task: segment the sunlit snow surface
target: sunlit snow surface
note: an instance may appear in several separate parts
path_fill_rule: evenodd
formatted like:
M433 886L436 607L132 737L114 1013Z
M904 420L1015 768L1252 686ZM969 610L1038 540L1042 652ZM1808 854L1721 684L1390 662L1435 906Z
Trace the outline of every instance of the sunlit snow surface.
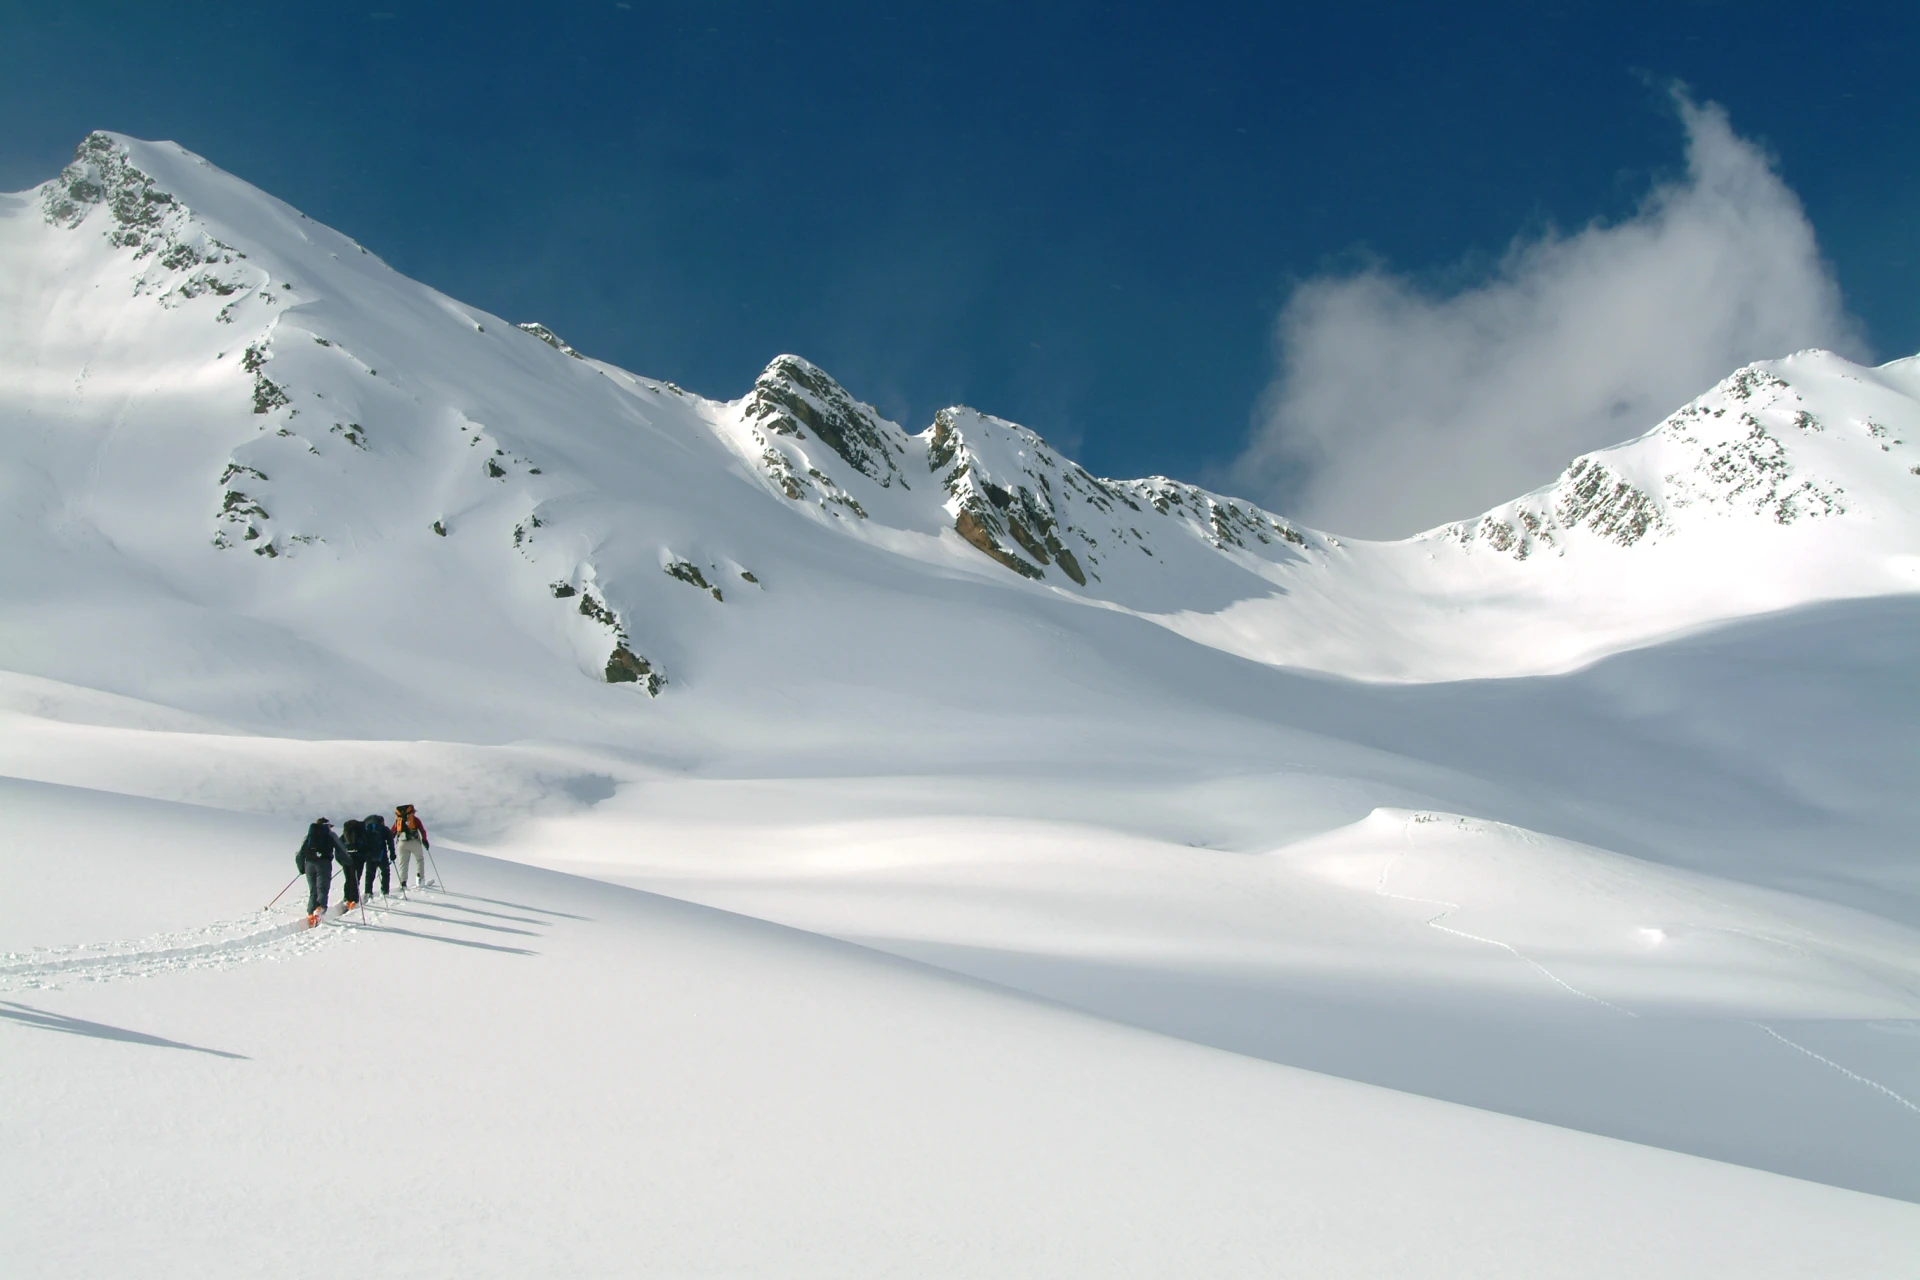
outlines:
M1868 371L1813 352L1739 372L1651 433L1484 517L1398 544L1348 543L1187 485L1091 478L1024 429L963 409L910 436L800 361L776 362L746 399L721 404L599 364L401 278L350 241L173 147L104 139L55 187L0 198L0 426L0 1073L28 1275L323 1273L355 1212L381 1274L1909 1274L1920 1222L1920 1192L1920 890L1909 796L1920 745L1920 473L1913 362ZM298 886L269 913L306 820L355 816L405 799L426 813L453 892L382 906L357 924L290 930ZM665 684L603 682L617 645Z

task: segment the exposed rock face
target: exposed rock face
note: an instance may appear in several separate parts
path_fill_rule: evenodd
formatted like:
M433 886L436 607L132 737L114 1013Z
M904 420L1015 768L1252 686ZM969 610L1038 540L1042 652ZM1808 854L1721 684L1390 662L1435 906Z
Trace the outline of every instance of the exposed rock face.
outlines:
M290 404L290 398L285 388L268 378L263 371L270 357L269 344L263 341L250 345L244 352L241 363L244 371L254 374L253 413L263 415Z
M639 683L650 696L657 696L666 683L665 677L657 672L647 659L634 653L623 644L616 646L608 658L605 670L606 683Z
M1482 545L1522 560L1542 550L1564 551L1565 534L1582 529L1625 548L1672 532L1676 513L1689 508L1753 511L1784 525L1802 518L1840 514L1846 510L1840 486L1797 473L1783 436L1824 432L1825 424L1801 407L1801 398L1785 378L1758 366L1747 366L1672 415L1639 440L1576 459L1553 485L1489 512L1478 520L1446 526L1439 534L1467 546Z
M172 195L156 187L151 177L134 166L123 149L109 135L95 131L81 143L72 162L43 193L43 206L48 223L69 228L77 227L96 207L105 206L113 223L107 235L115 247L134 247L141 257L171 245L165 229L182 221L185 212Z
M264 274L234 267L245 255L194 224L189 209L132 162L124 146L106 133L95 131L81 143L72 162L42 191L43 212L48 224L68 229L79 228L97 210L105 210L104 235L114 247L132 249L135 259L152 259L160 270L136 281L135 294L158 293L164 305L174 305L209 292L225 297L265 284Z
M639 683L651 697L657 697L667 683L666 677L653 662L633 651L626 629L615 612L589 590L577 589L565 581L550 584L549 589L555 598L566 599L578 596L577 612L611 631L614 643L604 668L604 679L608 684Z
M760 467L777 491L793 501L814 501L833 515L849 514L861 520L870 518L866 507L824 468L847 466L882 489L910 488L898 465L908 448L906 434L868 405L856 400L822 370L797 356L778 356L760 375L740 407L740 420Z
M962 538L1005 566L1029 578L1039 579L1045 576L1043 571L1034 565L1009 552L996 541L991 531L975 510L963 507L955 521L955 528Z
M822 370L798 356L782 355L773 360L757 379L744 410L745 419L774 434L804 438L809 431L862 474L886 488L899 478L898 458L907 451L899 430L880 416L874 408L857 400Z
M676 560L664 565L663 570L669 577L707 591L716 602L723 602L724 598L720 589L709 582L699 567L690 562L682 560Z
M1099 479L1055 452L1032 430L961 406L940 410L931 428L920 437L930 470L938 475L948 496L955 531L970 544L1017 573L1035 580L1047 580L1054 569L1081 588L1100 577L1096 566L1121 548L1133 548L1152 558L1158 537L1200 538L1218 551L1245 548L1249 542L1305 544L1301 534L1268 513L1165 478L1120 482Z

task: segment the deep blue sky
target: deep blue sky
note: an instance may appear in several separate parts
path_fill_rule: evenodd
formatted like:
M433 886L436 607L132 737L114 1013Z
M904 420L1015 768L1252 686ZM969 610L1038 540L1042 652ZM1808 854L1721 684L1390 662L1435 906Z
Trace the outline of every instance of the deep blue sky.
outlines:
M735 396L777 351L806 354L913 429L954 400L1031 424L1103 474L1202 477L1236 454L1273 365L1270 326L1293 281L1375 257L1446 285L1485 268L1517 233L1626 215L1655 179L1680 171L1682 136L1663 87L1676 77L1730 110L1735 129L1768 145L1810 212L1848 300L1882 357L1920 351L1920 81L1920 5L1563 2L1471 5L1021 5L525 4L420 5L381 0L376 5L0 5L0 187L17 190L53 175L92 127L176 140L365 243L406 273L511 319L542 319L587 352L714 396Z

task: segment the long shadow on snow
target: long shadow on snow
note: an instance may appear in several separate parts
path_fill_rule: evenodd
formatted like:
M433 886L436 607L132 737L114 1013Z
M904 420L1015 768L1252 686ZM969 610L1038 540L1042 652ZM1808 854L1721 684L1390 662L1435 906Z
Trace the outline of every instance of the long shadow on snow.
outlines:
M174 1041L133 1030L85 1020L47 1011L10 1001L0 1001L0 1016L21 1025L66 1034L195 1052L233 1060L252 1060L246 1055Z
M537 906L494 899L481 896L449 891L442 891L444 898L464 898L470 901L486 902L492 905L507 907L519 910L538 912L542 914L580 921L590 921L591 917ZM457 904L448 903L444 905L453 906ZM458 908L466 911L472 908ZM485 856L470 854L466 856Z
M554 922L550 920L543 920L488 911L440 900L432 902L434 906L446 909L457 910L471 914L485 916L491 919L510 921L514 923L539 926L551 926ZM401 901L411 901L409 898Z
M539 952L522 948L430 934L381 924L368 923L352 926L367 931L383 932L464 947L524 956L538 956Z
M533 931L461 919L454 919L401 908L389 905L383 905L377 908L382 914L407 917L456 927L475 928L527 937L543 936Z

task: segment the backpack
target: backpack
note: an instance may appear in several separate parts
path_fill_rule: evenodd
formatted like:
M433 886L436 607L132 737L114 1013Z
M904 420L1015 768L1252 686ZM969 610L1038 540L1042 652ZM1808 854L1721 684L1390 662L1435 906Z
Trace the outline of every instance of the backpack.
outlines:
M331 859L331 847L325 836L326 828L316 822L310 826L306 837L296 854L295 862L297 871L302 874L306 873L309 859L317 861L323 858Z
M342 839L349 851L359 855L364 852L364 844L363 839L364 825L360 819L350 819L344 823L342 831Z

